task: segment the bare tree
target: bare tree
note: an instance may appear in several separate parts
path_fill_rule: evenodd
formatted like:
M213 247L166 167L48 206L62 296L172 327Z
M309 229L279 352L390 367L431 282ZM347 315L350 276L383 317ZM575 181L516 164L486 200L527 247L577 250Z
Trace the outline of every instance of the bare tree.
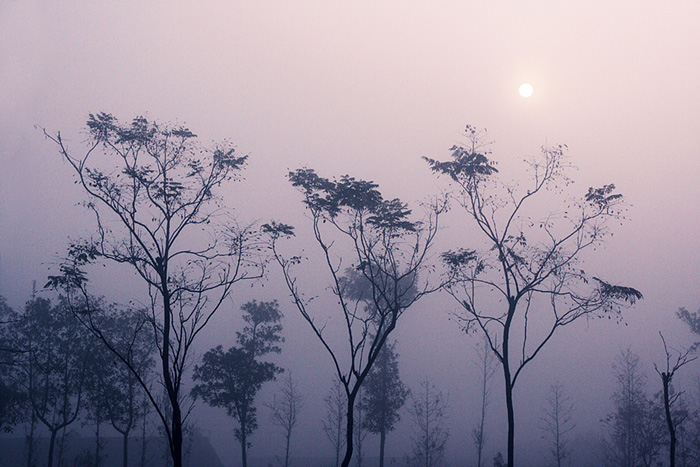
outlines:
M227 142L209 150L197 145L195 134L183 127L167 128L140 116L128 124L122 124L110 114L100 113L88 118L88 150L75 157L60 134L43 133L57 145L60 153L77 175L77 183L88 197L86 205L96 216L96 237L72 244L69 250L69 260L61 266L60 274L49 278L48 286L64 289L91 329L131 370L148 395L164 427L175 467L182 467L183 422L187 415L183 410L182 382L193 342L208 323L236 282L251 277L246 267L251 260L247 248L252 235L246 230L224 223L219 204L214 192L222 183L235 177L245 164L247 156L237 156L233 147ZM159 353L160 376L167 395L167 404L173 415L168 423L166 410L127 357L119 353L110 339L89 318L95 307L87 293L85 265L99 262L131 266L146 286L150 299L151 321L154 339Z
M678 370L687 364L697 359L697 356L689 355L696 349L697 344L683 351L673 351L673 356L667 345L663 334L659 332L664 347L665 357L665 366L661 371L655 363L654 366L655 370L662 380L663 394L663 401L666 423L669 435L669 451L670 467L675 467L676 463L676 446L677 440L676 431L679 420L674 420L672 412L672 408L678 400L682 393L673 391L672 382L673 377Z
M620 353L613 367L617 388L612 396L614 411L603 420L608 430L607 436L604 442L604 465L611 467L636 467L640 464L649 467L655 462L664 441L663 407L648 396L646 388L646 378L642 370L639 356L627 348Z
M463 248L443 254L444 263L450 267L450 280L447 290L463 309L462 324L467 332L476 331L486 336L492 351L499 359L504 377L506 410L508 419L508 467L514 467L515 421L513 391L522 370L538 355L559 329L585 316L604 314L618 316L623 305L633 303L643 296L633 288L614 285L585 273L579 264L582 253L601 245L608 232L608 223L622 218L622 195L615 193L613 184L591 189L581 198L563 205L556 211L541 217L535 203L549 192L561 190L571 182L564 174L568 165L564 156L565 146L543 148L541 156L529 162L530 180L526 189L517 183L505 184L498 179L495 163L488 158L483 143L484 132L467 125L466 132L470 144L466 147L452 146L452 160L445 162L425 158L434 173L448 176L455 185L451 198L466 211L468 219L474 223L484 242L480 251Z
M289 179L301 192L312 223L313 238L320 251L321 259L333 298L334 311L331 316L342 329L346 342L339 346L324 333L328 320L319 320L312 309L317 304L300 290L296 268L303 260L300 255L286 256L280 251L279 238L294 236L294 228L289 225L274 223L264 225L262 230L270 236L270 246L296 306L332 359L334 368L346 395L346 451L341 466L348 467L353 454L354 408L358 393L379 353L403 312L421 298L439 288L430 284L426 277L428 253L437 231L437 218L444 208L437 204L427 207L427 219L423 222L410 220L411 211L399 199L385 200L374 183L343 176L338 180L330 180L319 176L311 169L299 169L289 174ZM363 285L357 286L357 276L361 277ZM358 290L367 292L358 296Z
M323 430L334 449L335 453L335 467L338 467L340 462L340 454L346 442L345 429L345 412L347 404L345 391L339 381L335 380L332 385L328 394L324 399L326 407L326 417L322 422Z
M483 453L488 438L485 430L485 426L487 411L490 402L492 390L491 384L497 370L496 357L489 347L488 341L484 338L483 342L477 346L478 363L481 381L481 408L479 421L476 428L472 432L472 436L477 452L477 466L482 467Z
M548 445L550 455L557 467L562 467L566 460L570 459L573 452L569 442L569 436L571 432L576 426L573 420L573 404L570 397L565 390L561 383L557 383L550 386L549 390L546 397L542 418L541 416L543 436Z
M292 372L288 371L286 376L283 380L280 389L280 398L275 397L272 404L268 405L271 411L271 422L284 430L285 440L285 455L283 467L289 467L291 433L298 422L299 413L304 405L304 398L298 389L296 384L292 378Z
M445 426L445 419L448 405L446 398L427 377L421 384L420 391L412 394L412 404L409 410L414 426L414 434L411 438L413 442L412 453L406 458L406 462L412 467L438 467L443 463L449 433Z

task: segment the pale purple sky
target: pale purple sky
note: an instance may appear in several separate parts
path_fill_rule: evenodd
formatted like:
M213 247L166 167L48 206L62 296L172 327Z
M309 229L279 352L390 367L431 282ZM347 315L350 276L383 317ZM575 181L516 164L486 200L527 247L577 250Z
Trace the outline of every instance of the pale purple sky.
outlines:
M27 299L33 279L41 285L57 253L64 252L68 235L79 236L90 225L67 166L34 125L61 132L78 149L88 112L108 111L124 121L146 112L152 119L185 123L206 142L227 137L251 158L245 182L224 195L242 220L298 219L303 208L284 177L286 170L306 165L329 177L345 173L377 181L388 194L413 203L441 189L419 156L445 158L466 123L489 128L494 154L509 175L518 178L519 161L545 144L566 143L579 170L571 174L582 194L589 186L614 182L632 205L627 221L593 261L611 279L639 288L647 298L628 313L627 326L580 323L548 351L547 365L557 356L556 374L582 389L581 404L605 404L609 399L609 384L593 396L600 374L609 375L612 351L629 343L645 358L659 358L658 330L681 330L672 315L680 305L694 310L700 306L700 20L700 4L695 1L409 1L55 2L6 0L0 3L0 293L17 307ZM412 384L430 372L450 394L455 410L461 410L466 420L454 420L451 450L467 443L475 404L469 403L468 352L472 343L443 317L424 334L426 323L416 312L398 331L399 347L406 362L405 374ZM293 371L321 380L318 393L324 393L330 374L327 357L289 310L289 327L298 334L288 336L286 363L294 360L292 349L314 354L315 367ZM536 376L543 367L533 367L524 382L543 386L522 396L538 408L536 394L550 382ZM527 100L518 95L518 85L531 82L535 94ZM595 424L607 408L589 413L587 423ZM460 242L458 229L446 227L446 238ZM434 308L451 307L448 300L435 299ZM458 379L450 378L454 366L466 371ZM309 429L317 430L317 418L309 414ZM565 373L585 361L575 375ZM426 365L438 359L445 365Z

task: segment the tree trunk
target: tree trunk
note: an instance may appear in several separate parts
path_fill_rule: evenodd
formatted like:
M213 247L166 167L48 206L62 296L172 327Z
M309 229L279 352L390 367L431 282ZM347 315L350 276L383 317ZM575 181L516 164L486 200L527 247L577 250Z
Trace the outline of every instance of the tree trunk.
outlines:
M123 459L122 466L124 467L128 467L128 439L129 433L128 431L123 434Z
M285 460L285 462L284 466L287 467L289 466L289 452L290 446L291 430L288 430L286 436Z
M47 467L52 467L53 465L53 461L54 449L57 432L59 430L51 430L51 435L49 443L49 449L48 456Z
M670 437L670 467L675 467L676 434L675 428L673 422L670 409L670 400L669 387L671 378L669 374L663 372L662 376L664 396L664 404L666 419Z
M385 446L386 434L386 430L384 426L380 431L380 448L379 467L384 467Z
M241 423L241 437L240 441L241 445L242 461L242 467L247 467L247 446L246 427L245 423Z
M505 391L507 412L508 428L507 451L507 467L515 467L514 458L514 437L515 429L513 399L513 381L512 383L509 361L509 338L510 326L515 312L516 304L514 299L509 299L509 307L508 316L504 327L502 363L504 373Z
M353 452L353 440L354 418L354 410L355 394L348 394L347 416L346 433L346 452L343 460L340 467L349 467L351 460Z

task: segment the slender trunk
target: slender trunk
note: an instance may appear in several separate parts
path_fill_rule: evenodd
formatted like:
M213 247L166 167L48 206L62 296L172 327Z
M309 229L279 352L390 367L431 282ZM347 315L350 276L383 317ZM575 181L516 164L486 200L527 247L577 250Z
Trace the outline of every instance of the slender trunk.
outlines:
M289 467L289 454L290 446L291 430L288 430L286 436L285 460L285 467Z
M356 394L351 393L348 395L347 412L346 437L346 450L344 458L342 462L341 467L349 467L351 460L353 452L353 440L354 418L354 405Z
M675 428L673 422L670 409L670 400L669 387L671 378L669 374L664 373L662 376L664 396L664 404L666 419L670 437L670 467L675 467L676 434Z
M95 448L95 467L99 467L100 463L100 424L99 417L98 415L98 420L96 421L96 425Z
M513 299L509 299L509 305L508 316L504 328L502 349L503 347L502 364L504 375L506 404L508 425L507 454L507 467L515 467L514 458L514 437L515 429L513 399L513 384L511 376L509 361L509 337L510 327L515 311L516 304Z
M240 438L242 457L242 467L247 467L247 445L246 428L245 424L241 424L241 440Z
M182 449L183 441L181 412L178 399L178 389L174 383L170 373L170 337L172 309L171 311L167 271L164 265L159 272L160 272L163 295L164 315L163 315L162 368L164 382L172 412L170 449L173 462L173 467L182 467Z
M34 467L35 465L34 459L35 455L35 435L36 425L37 421L35 413L32 411L30 422L30 431L26 441L27 445L27 467Z
M123 434L123 459L122 466L124 467L128 467L128 441L129 433L128 431Z
M380 431L380 448L379 467L384 467L385 446L386 434L386 430L384 426Z
M51 429L51 435L49 443L49 447L48 458L47 467L52 467L53 465L53 461L54 449L57 432L59 430L55 430Z

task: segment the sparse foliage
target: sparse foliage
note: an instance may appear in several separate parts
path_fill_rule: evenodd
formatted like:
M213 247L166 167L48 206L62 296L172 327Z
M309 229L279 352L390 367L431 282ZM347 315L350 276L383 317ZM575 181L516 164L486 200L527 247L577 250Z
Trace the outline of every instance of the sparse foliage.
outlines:
M548 446L550 458L557 467L562 467L570 459L573 452L569 439L571 431L575 428L575 424L573 420L573 404L570 397L560 382L550 386L546 397L543 412L542 418L541 416L543 436Z
M304 405L304 398L297 388L297 384L292 378L292 374L290 370L282 382L279 393L279 398L275 397L272 404L269 407L271 411L271 422L284 430L285 440L285 457L283 467L289 467L290 445L292 432L299 420L299 413L302 409Z
M444 207L437 205L427 207L428 215L425 221L411 221L411 210L398 199L387 200L380 194L375 183L344 176L337 180L325 179L309 169L299 169L289 173L289 179L304 197L304 203L311 218L313 237L321 255L321 262L327 274L328 286L334 299L331 317L344 331L346 343L340 347L323 332L329 321L320 319L313 310L317 304L301 291L297 269L303 261L302 256L286 256L280 250L280 238L294 236L294 228L286 224L272 223L263 226L263 231L269 235L271 248L296 306L330 356L346 397L345 455L342 462L343 467L349 466L353 450L354 408L358 392L402 313L422 297L438 288L427 281L426 274L428 252L437 231L437 218Z
M183 422L187 415L182 406L182 382L194 339L208 323L236 282L259 274L249 274L251 233L225 221L215 190L223 183L236 177L248 158L236 155L234 147L226 142L210 150L200 146L194 134L186 128L162 126L140 116L124 125L109 113L99 113L88 118L88 149L80 156L75 156L60 134L43 133L55 143L64 159L75 172L78 184L88 197L85 206L95 214L96 236L71 243L68 260L60 267L59 274L50 277L47 286L64 290L72 300L72 308L88 317L96 310L87 293L88 266L95 263L129 265L144 283L150 299L151 324L160 359L160 377L167 394L166 407L159 403L142 376L130 367L134 375L147 393L164 427L175 467L182 467ZM92 326L92 331L114 350L109 336ZM120 359L129 366L128 358L120 354ZM169 421L165 409L173 413Z
M328 393L324 400L326 407L326 416L322 423L324 432L333 447L335 455L335 467L340 466L340 454L346 443L345 428L346 430L345 417L347 404L345 391L339 381L335 379Z
M462 308L461 323L467 332L475 331L483 334L500 363L504 374L506 407L508 419L508 467L514 467L514 444L515 428L513 390L522 371L542 350L559 329L585 316L611 316L618 318L623 307L636 302L643 295L633 288L611 284L582 270L579 263L583 252L594 249L607 238L609 223L622 219L624 203L612 184L590 189L583 196L543 216L538 211L537 200L547 197L547 192L557 192L557 198L571 182L566 176L567 163L564 146L543 148L541 156L528 162L529 180L525 188L516 183L507 184L498 179L498 171L482 141L483 133L468 125L466 134L470 144L466 147L452 146L452 159L446 162L425 158L433 172L447 176L453 184L452 200L462 208L481 234L483 248L476 250L463 248L443 253L442 258L449 270L448 291Z
M419 391L412 393L412 403L409 409L414 428L414 433L412 437L412 452L406 459L407 464L413 467L439 467L443 462L449 433L445 425L448 404L447 399L436 387L433 382L426 378L421 384Z
M670 351L667 345L663 334L659 333L663 344L665 355L665 366L660 370L658 366L654 364L655 371L660 376L662 383L662 393L665 418L669 436L669 455L670 467L675 467L676 463L677 426L680 420L673 416L672 410L682 394L674 391L672 384L673 377L678 370L689 363L697 359L697 357L689 355L696 349L697 345L683 351Z

